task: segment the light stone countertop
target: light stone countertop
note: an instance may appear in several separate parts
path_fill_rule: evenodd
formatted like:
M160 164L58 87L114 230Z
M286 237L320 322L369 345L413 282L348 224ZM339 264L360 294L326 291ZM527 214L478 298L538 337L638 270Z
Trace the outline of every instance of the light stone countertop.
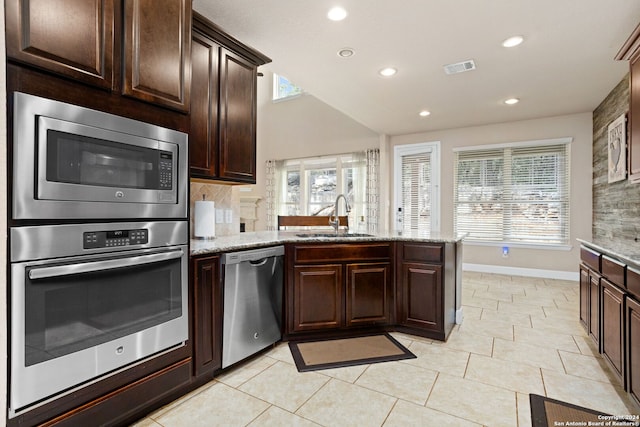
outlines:
M610 247L605 247L600 244L578 238L576 240L585 246L595 250L603 254L617 259L625 264L630 265L636 269L640 269L640 253L628 253L623 249L617 248L614 242L610 242Z
M358 242L403 241L411 241L441 243L457 243L463 239L449 234L439 233L408 233L384 232L373 235L360 236L345 236L343 231L339 237L317 236L299 236L299 234L333 234L332 230L302 230L298 231L264 231L241 233L230 236L218 237L209 240L195 239L190 240L190 255L193 256L259 248L289 243L340 242L338 243Z

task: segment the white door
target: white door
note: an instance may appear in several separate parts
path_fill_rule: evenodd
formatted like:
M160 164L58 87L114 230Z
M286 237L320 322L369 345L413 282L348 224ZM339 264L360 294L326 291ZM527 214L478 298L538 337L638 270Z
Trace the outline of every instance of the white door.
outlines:
M392 229L405 232L416 231L425 233L440 232L440 142L432 142L394 146L394 204L392 216L394 223Z

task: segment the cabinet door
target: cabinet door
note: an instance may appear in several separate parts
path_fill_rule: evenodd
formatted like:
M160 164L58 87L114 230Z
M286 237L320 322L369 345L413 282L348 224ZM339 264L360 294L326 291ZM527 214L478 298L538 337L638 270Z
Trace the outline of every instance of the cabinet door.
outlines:
M441 331L443 327L442 296L442 267L437 265L403 262L401 266L401 291L402 297L400 319L401 324L427 330Z
M211 178L217 176L217 169L218 155L217 151L218 129L218 71L220 47L212 41L198 33L194 33L192 43L192 90L190 116L189 151L190 159L190 172L192 176Z
M627 391L635 398L636 402L640 402L640 304L634 299L627 297L626 300L627 313L626 322L626 353Z
M629 160L628 158L629 168L628 172L630 180L636 181L640 181L640 53L630 60L630 95L629 118Z
M603 355L610 364L621 383L623 384L624 373L624 362L623 358L624 352L624 292L603 278L601 282L602 314L601 312L602 326L602 332L601 341Z
M33 65L93 86L110 89L113 87L114 69L114 0L6 0L6 39L7 57Z
M223 311L222 286L220 282L219 267L219 256L199 258L194 259L192 271L193 276L194 312L194 364L195 376L210 374L221 367L222 357L222 321Z
M250 183L255 183L256 179L256 100L257 70L256 66L227 50L222 48L220 70L220 111L219 148L220 164L219 177Z
M579 290L580 300L580 322L588 332L589 328L589 321L590 323L589 314L590 309L589 302L590 286L589 275L589 271L581 265L580 268L580 286Z
M343 299L343 293L342 264L305 266L294 266L294 296L293 331L297 332L301 331L336 328L343 326L343 314L344 310Z
M591 271L589 274L589 290L589 334L601 352L600 341L600 276Z
M390 285L390 263L377 263L375 264L347 264L346 269L347 274L346 321L347 326L390 323L391 290Z
M190 104L190 88L191 0L125 0L124 17L124 72L123 93L138 99L182 111L188 111Z

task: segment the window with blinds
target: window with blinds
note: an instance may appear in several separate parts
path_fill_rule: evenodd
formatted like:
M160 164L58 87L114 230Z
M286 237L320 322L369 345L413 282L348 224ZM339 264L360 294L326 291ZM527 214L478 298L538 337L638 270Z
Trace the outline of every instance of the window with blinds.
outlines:
M517 144L495 148L468 149L456 151L454 197L454 227L458 237L466 234L469 241L558 245L569 244L569 139L554 140L558 143Z
M429 230L431 227L431 152L416 153L418 154L405 155L401 157L402 197L402 211L401 215L403 231L418 230Z

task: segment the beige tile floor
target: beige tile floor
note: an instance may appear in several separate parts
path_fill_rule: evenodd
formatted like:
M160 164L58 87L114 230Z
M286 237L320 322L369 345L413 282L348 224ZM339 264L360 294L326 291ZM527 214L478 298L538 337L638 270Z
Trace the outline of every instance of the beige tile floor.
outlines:
M215 380L139 421L135 427L262 426L527 426L531 425L528 393L535 393L614 414L636 414L640 412L616 382L579 322L579 298L577 282L465 272L463 282L464 322L455 328L446 343L398 333L392 334L416 355L417 359L305 373L298 373L287 345L282 344L219 376Z

